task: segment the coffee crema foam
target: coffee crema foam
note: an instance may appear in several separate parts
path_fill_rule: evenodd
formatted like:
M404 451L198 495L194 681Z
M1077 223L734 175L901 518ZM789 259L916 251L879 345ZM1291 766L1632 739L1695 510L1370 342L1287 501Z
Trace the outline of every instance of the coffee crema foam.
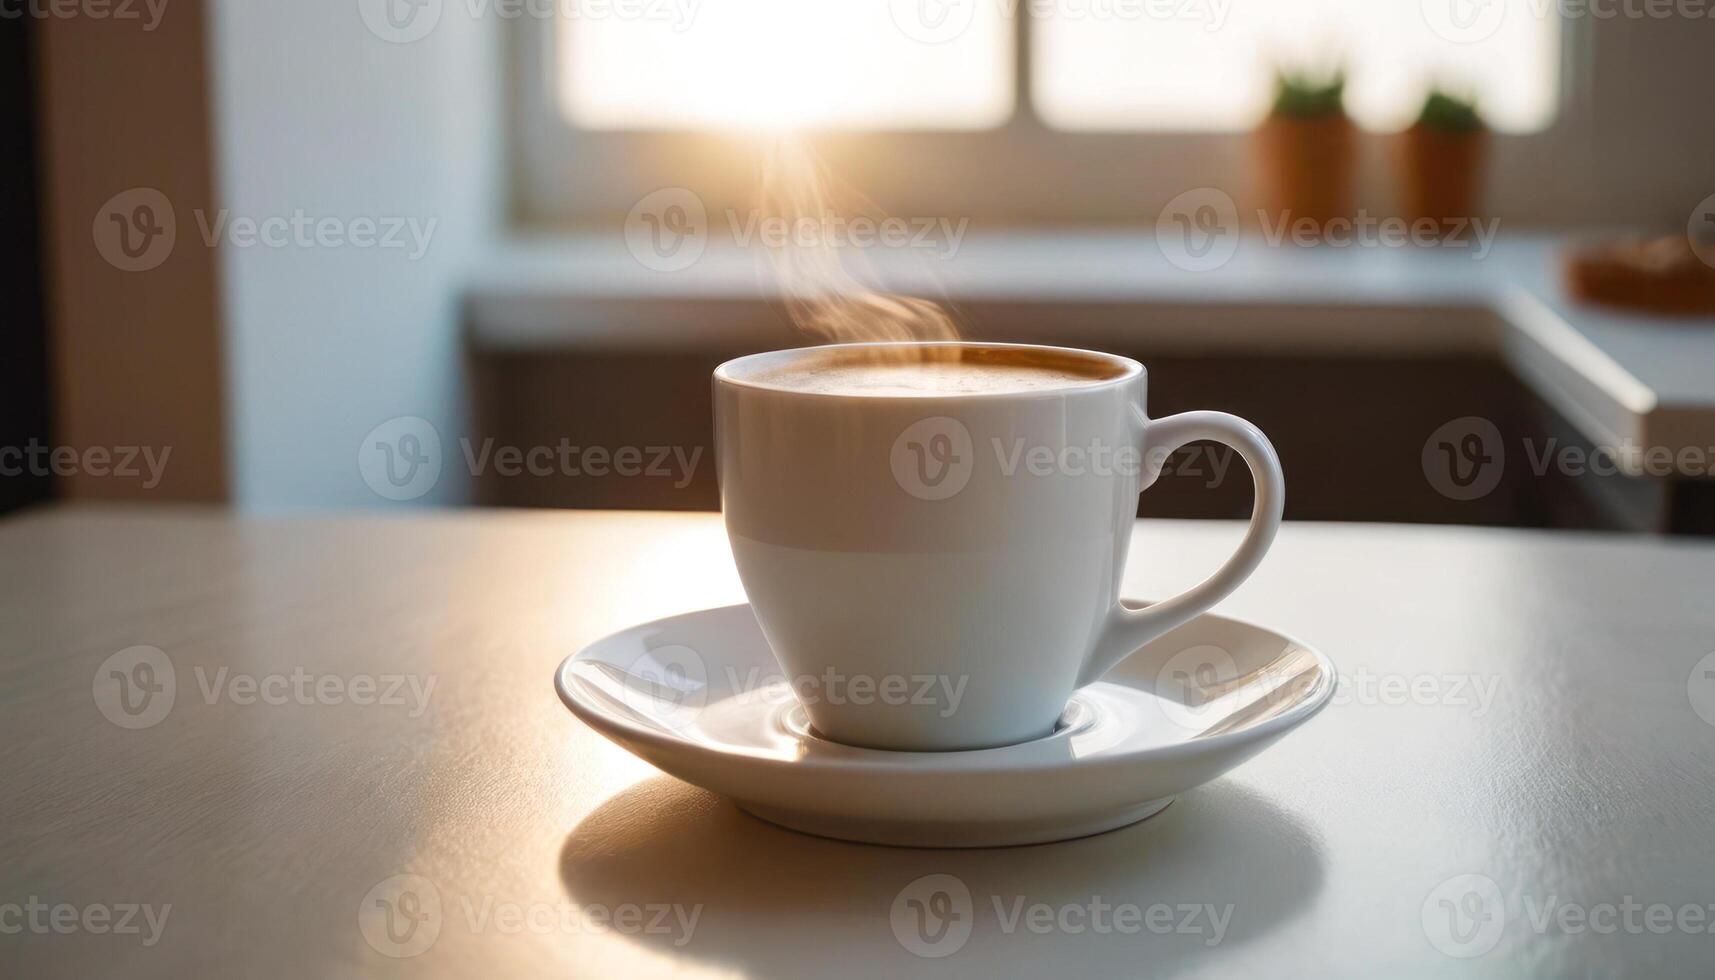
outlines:
M1124 374L1123 368L1094 358L1049 351L1013 351L1000 348L926 347L910 349L911 358L881 351L861 352L845 351L806 355L802 360L759 371L745 379L758 384L812 394L897 397L1019 393L1079 387L1117 378Z

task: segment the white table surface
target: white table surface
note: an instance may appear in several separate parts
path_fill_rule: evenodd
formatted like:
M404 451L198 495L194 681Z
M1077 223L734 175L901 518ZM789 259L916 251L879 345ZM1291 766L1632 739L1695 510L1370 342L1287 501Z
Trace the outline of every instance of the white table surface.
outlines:
M1221 610L1286 630L1327 651L1344 679L1335 704L1280 744L1138 826L1066 844L973 852L885 849L805 837L761 823L625 754L568 715L550 687L556 663L596 637L643 620L742 599L717 516L622 513L458 513L240 520L213 511L61 508L0 521L0 971L9 976L1111 976L1711 976L1715 963L1715 681L1715 545L1655 539L1449 528L1288 524L1264 566ZM1128 593L1161 596L1214 566L1241 534L1236 523L1140 522ZM973 933L951 956L920 959L897 940L890 913L901 890L926 874L955 875L971 892ZM104 661L138 644L160 648L173 665L173 707L150 727L123 729L98 710L92 687ZM358 915L379 882L417 874L440 900L431 943L414 957L391 959L366 938ZM1041 934L1003 927L1001 909L1206 905L1230 915L1216 943L1212 916L1199 913L1195 932L1081 932L1082 912ZM238 680L296 674L355 696L364 677L435 682L425 702L355 704L326 695L251 703ZM90 933L91 908L170 907L157 935ZM694 929L593 928L591 915L634 906L645 925L657 908L697 916ZM1448 925L1475 930L1498 922L1494 940L1449 941ZM1465 892L1466 874L1492 880L1494 893ZM49 909L42 929L25 919L30 901ZM1453 922L1441 900L1473 916Z

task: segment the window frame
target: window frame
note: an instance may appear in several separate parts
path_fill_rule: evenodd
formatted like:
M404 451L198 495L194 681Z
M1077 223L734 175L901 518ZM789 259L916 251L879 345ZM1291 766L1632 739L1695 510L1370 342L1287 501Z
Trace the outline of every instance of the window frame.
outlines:
M966 217L975 229L1018 225L1107 226L1151 223L1165 204L1182 191L1211 185L1231 192L1244 215L1256 209L1250 132L1078 131L1052 129L1037 116L1031 98L1030 17L1014 20L1014 111L1008 122L991 129L960 131L910 130L810 131L816 150L839 177L891 214L909 217ZM750 207L754 197L755 136L668 130L581 130L569 123L557 103L557 23L551 18L520 18L512 23L508 41L513 65L511 104L512 208L515 225L529 231L613 228L640 198L661 187L691 187L712 213ZM1591 18L1562 18L1557 110L1548 127L1535 133L1492 133L1488 215L1535 226L1567 225L1569 194L1593 198L1593 191L1542 181L1541 173L1554 171L1589 138L1588 64L1592 30ZM1364 132L1360 138L1359 206L1384 215L1392 205L1391 134ZM686 175L685 160L696 160L695 176Z

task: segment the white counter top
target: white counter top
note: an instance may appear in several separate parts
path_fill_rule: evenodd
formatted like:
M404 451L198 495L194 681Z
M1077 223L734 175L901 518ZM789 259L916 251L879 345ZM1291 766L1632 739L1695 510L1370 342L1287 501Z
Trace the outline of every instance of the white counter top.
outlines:
M1653 317L1574 304L1559 283L1556 240L1540 237L1504 237L1480 258L1470 249L1271 246L1260 236L1245 239L1225 266L1201 273L1172 266L1149 231L971 234L947 260L925 251L871 249L879 283L893 290L946 297L974 323L973 337L1097 346L1108 343L1187 352L1388 355L1468 353L1499 356L1534 390L1599 446L1698 450L1715 458L1715 317ZM483 349L647 350L787 346L803 341L781 318L774 286L758 249L710 247L692 267L671 274L647 269L613 236L515 241L481 270L468 295L473 344Z
M59 930L9 911L0 960L15 977L954 977L1422 977L1709 976L1715 916L1715 671L1714 544L1586 534L1288 522L1262 568L1217 610L1299 635L1334 659L1341 685L1327 710L1272 748L1136 826L1068 843L966 852L871 847L804 836L763 823L627 754L567 713L550 685L558 661L601 636L646 620L743 599L719 516L548 510L254 520L201 510L57 508L0 521L1 643L8 652L0 763L0 902L69 910ZM1139 522L1124 592L1139 597L1176 593L1228 554L1241 529L1230 522ZM929 874L953 874L973 895L971 935L942 959L919 958L901 941L898 895ZM1096 905L1210 909L1181 931L1098 928L1085 916L1039 932L1011 917L1019 904L1078 912ZM91 693L137 643L159 654L136 715ZM117 905L147 908L123 931L80 914ZM657 921L606 916L636 906L673 911Z

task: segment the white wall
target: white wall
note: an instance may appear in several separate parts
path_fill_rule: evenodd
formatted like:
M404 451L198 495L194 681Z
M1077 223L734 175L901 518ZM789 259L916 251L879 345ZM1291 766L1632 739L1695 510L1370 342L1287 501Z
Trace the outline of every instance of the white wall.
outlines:
M208 31L217 198L232 221L304 216L337 219L344 232L352 219L414 218L425 231L435 222L421 258L407 248L241 244L225 234L218 249L226 336L228 424L233 503L248 509L393 505L370 489L358 470L359 444L374 426L397 416L421 416L438 428L447 455L441 478L418 502L451 504L466 496L456 441L464 426L459 301L467 269L498 234L502 217L499 28L469 17L463 3L447 2L428 36L406 43L392 43L367 26L355 0L213 0Z

